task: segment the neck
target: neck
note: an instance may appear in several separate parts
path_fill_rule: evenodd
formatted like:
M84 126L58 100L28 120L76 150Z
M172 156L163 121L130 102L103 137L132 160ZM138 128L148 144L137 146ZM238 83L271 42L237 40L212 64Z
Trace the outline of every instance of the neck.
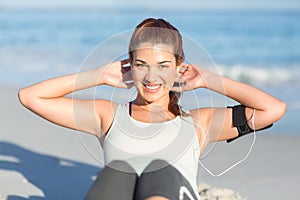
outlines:
M165 98L161 98L157 101L150 102L146 101L143 97L141 97L138 95L136 99L132 102L136 105L142 109L145 110L149 111L154 112L168 111L169 101L169 97Z

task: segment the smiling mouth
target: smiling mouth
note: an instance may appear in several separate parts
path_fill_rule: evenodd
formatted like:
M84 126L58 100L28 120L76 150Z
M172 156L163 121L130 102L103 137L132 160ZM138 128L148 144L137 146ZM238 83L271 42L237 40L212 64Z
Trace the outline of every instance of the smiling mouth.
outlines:
M160 84L143 84L144 87L146 91L152 93L156 92L160 89L162 85Z

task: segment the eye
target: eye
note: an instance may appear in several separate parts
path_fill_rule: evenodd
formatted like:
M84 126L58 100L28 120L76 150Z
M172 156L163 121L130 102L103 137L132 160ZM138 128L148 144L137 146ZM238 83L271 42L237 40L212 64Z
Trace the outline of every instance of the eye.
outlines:
M146 64L136 63L135 66L138 67L142 67L140 68L144 67L148 67L147 66Z
M169 68L169 66L167 65L159 65L159 68Z

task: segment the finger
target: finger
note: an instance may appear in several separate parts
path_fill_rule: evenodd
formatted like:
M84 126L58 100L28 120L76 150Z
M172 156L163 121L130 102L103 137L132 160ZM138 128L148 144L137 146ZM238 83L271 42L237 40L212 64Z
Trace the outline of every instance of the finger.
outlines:
M178 71L179 78L180 77L182 77L186 71L185 70L180 68Z
M122 66L125 67L130 67L130 59L128 58L120 61Z
M184 65L186 66L181 66L180 71L180 72L184 72L188 70L189 69L189 65Z
M183 65L182 63L179 67L181 68L179 68L179 72L181 72L181 73L186 71L188 68L188 64L183 63Z
M186 64L179 66L180 67L178 73L179 71L179 74L183 75L184 73L188 71L188 65Z

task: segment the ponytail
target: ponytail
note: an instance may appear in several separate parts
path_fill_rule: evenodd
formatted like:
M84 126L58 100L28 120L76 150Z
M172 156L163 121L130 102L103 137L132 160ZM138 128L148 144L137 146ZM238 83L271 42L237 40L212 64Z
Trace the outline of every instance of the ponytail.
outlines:
M178 92L173 91L169 91L169 99L170 99L168 107L169 111L173 113L176 116L180 115L187 116L187 112L186 114L181 108L182 107L178 105L179 97L180 97L180 93Z

